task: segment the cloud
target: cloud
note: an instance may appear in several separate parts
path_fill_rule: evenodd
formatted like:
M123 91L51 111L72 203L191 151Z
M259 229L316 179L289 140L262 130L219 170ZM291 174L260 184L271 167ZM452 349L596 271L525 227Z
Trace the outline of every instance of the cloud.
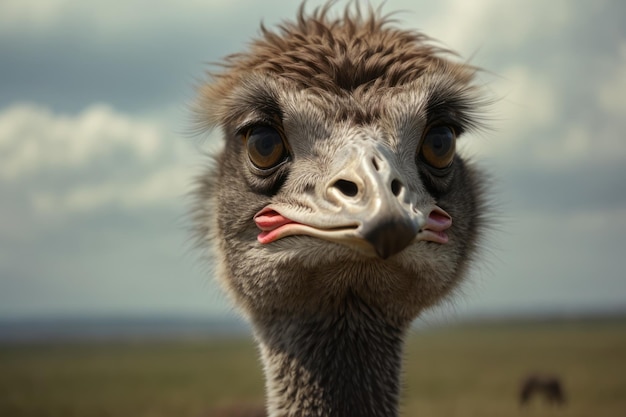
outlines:
M602 84L598 90L598 100L601 105L602 109L613 116L622 118L626 113L626 39L622 39L622 43L619 45L617 55L616 53L617 62L612 66L608 76L602 82Z
M92 33L111 35L136 31L138 26L152 26L155 30L158 25L173 19L182 20L204 14L217 13L229 8L237 7L238 1L214 0L209 2L196 0L191 0L180 2L162 2L155 8L152 3L145 1L135 1L131 2L119 0L88 2L77 0L47 0L43 2L35 0L4 0L0 5L0 31L11 32L39 30L43 32L55 30L68 23L92 28Z
M484 137L471 141L471 150L477 155L488 158L509 158L514 162L519 161L521 153L533 157L528 147L533 147L539 141L535 132L539 129L545 129L551 127L558 119L559 98L558 93L545 75L527 66L515 65L507 68L491 81L483 87L487 95L496 102L488 108L486 116L490 130Z
M286 14L292 17L298 5L295 1L288 6L277 0L251 4L240 0L160 2L158 7L146 1L102 1L52 0L43 2L34 0L9 0L0 2L0 101L0 108L19 102L37 102L61 111L76 113L96 102L107 103L120 111L136 113L160 112L164 107L184 107L195 95L192 87L203 77L208 65L241 48L244 43L258 33L260 20L272 26Z
M94 105L74 115L57 114L46 108L30 104L17 104L0 112L0 180L16 191L28 183L27 192L35 210L47 214L93 210L105 206L139 207L151 204L170 203L184 192L189 175L186 158L190 156L182 139L173 137L165 128L157 123L122 114L103 104Z
M14 180L19 177L47 170L79 168L85 168L96 159L106 157L119 150L127 151L140 161L154 160L163 149L163 136L158 127L145 122L135 121L116 113L109 107L102 104L94 105L73 116L53 114L50 110L40 106L29 104L16 104L0 112L0 147L3 151L0 157L0 178L6 180Z
M207 284L207 276L199 272L192 256L184 255L190 251L185 220L185 195L196 167L195 150L182 138L172 134L159 121L126 114L104 104L93 105L75 113L59 112L40 105L21 103L0 110L0 264L0 317L59 314L149 314L155 311L172 311L179 314L215 314L216 310L224 311L224 304L216 301L215 289Z
M547 3L540 0L534 0L521 2L503 2L496 0L481 0L469 2L462 0L439 1L440 7L420 25L429 34L467 57L472 56L483 47L487 52L495 47L502 48L517 48L526 46L529 40L540 39L547 34L559 33L573 18L573 11L568 2L563 0L557 0ZM407 9L415 8L415 2L406 4Z
M121 207L127 209L133 209L162 204L177 204L178 200L184 197L189 186L189 172L181 166L173 166L164 168L129 183L124 181L115 181L96 184L90 184L77 186L63 192L36 191L32 194L31 199L35 209L42 214L85 212L92 211L102 207Z
M116 40L138 38L147 43L156 38L162 33L176 32L179 38L186 36L181 31L192 30L195 34L211 32L215 28L221 29L221 33L234 34L226 28L232 26L233 19L237 19L237 25L240 30L254 22L253 27L256 32L260 15L268 20L276 19L276 7L286 8L284 2L277 0L268 0L263 3L252 3L244 0L188 0L159 2L157 6L152 2L144 0L135 1L113 0L102 1L60 0L3 0L0 4L0 34L13 34L36 33L42 35L66 31L80 31L85 37L84 41L110 42ZM298 7L298 3L294 2L289 6L293 11Z

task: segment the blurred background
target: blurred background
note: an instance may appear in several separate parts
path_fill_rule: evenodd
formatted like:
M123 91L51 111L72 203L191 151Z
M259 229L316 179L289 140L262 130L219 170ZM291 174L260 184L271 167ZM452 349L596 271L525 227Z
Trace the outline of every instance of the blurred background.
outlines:
M1 0L0 5L0 331L5 361L19 376L43 357L40 350L21 360L9 347L35 340L152 335L247 335L246 329L212 279L210 265L201 262L190 241L186 213L192 180L207 162L201 153L220 144L217 132L193 137L189 106L211 63L242 49L259 31L260 20L270 27L296 13L298 2L273 0L258 2L238 0L135 1L107 0ZM478 77L487 94L497 100L488 113L492 130L462 138L461 151L491 172L494 201L493 226L480 261L459 296L423 319L421 325L475 321L582 319L586 324L610 317L621 333L625 328L619 318L626 310L626 3L619 1L446 1L387 0L383 10L396 13L397 25L422 30L485 71ZM0 386L0 406L13 403L12 413L26 415L27 395L9 392L9 382ZM621 356L626 342L608 330L613 341L602 345ZM606 396L623 400L626 384L622 381ZM556 339L552 357L560 357L558 343L578 344L574 339ZM262 395L261 381L250 391L252 400ZM194 415L202 414L204 405L198 405ZM322 2L308 1L309 9Z

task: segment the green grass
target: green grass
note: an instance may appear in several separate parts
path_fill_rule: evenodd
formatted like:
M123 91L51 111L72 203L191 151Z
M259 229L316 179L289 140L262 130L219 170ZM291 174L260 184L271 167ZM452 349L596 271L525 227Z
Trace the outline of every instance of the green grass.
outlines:
M626 322L589 322L534 325L474 326L428 332L412 339L407 349L406 374L407 389L404 395L405 415L465 417L538 416L605 416L626 416ZM520 379L533 371L554 373L561 376L568 402L567 406L561 409L550 407L537 399L528 408L520 409L517 400Z
M476 325L419 332L410 338L406 349L405 388L402 397L402 415L454 417L553 416L623 417L626 412L626 322L609 322L545 324L541 325ZM10 345L0 346L0 417L42 416L124 416L140 417L181 416L205 417L212 408L241 403L263 404L263 380L256 350L249 339L223 341L200 341ZM516 399L520 378L532 371L554 372L562 377L568 399L566 408L554 409L538 401L521 410Z

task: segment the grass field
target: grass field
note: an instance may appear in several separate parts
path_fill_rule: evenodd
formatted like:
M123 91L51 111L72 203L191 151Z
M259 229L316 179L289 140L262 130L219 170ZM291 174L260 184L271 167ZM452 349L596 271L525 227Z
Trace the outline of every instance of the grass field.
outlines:
M405 388L402 397L402 416L456 417L555 416L626 417L626 321L574 323L489 325L470 325L419 332L410 338L406 351ZM0 346L0 417L39 416L124 417L209 416L212 409L239 403L263 404L262 374L252 342L246 339L211 341L131 342L11 345ZM537 400L524 410L518 406L517 395L520 378L532 371L552 372L561 375L568 401L564 408L553 408Z

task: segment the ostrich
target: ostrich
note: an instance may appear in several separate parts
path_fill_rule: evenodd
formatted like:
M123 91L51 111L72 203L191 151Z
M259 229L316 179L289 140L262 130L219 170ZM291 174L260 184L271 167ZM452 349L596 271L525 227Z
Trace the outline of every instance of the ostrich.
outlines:
M473 80L477 69L452 59L450 52L434 45L423 33L398 28L378 10L360 11L358 6L348 6L340 17L331 17L332 2L307 13L302 5L295 21L285 22L274 32L261 25L261 33L246 52L228 56L219 71L200 87L196 111L202 129L221 128L225 144L198 180L193 210L194 228L199 243L212 250L219 282L252 326L264 368L268 416L397 416L398 410L403 342L412 321L424 310L451 294L466 274L483 229L486 208L480 171L455 152L457 137L480 126L481 93Z

